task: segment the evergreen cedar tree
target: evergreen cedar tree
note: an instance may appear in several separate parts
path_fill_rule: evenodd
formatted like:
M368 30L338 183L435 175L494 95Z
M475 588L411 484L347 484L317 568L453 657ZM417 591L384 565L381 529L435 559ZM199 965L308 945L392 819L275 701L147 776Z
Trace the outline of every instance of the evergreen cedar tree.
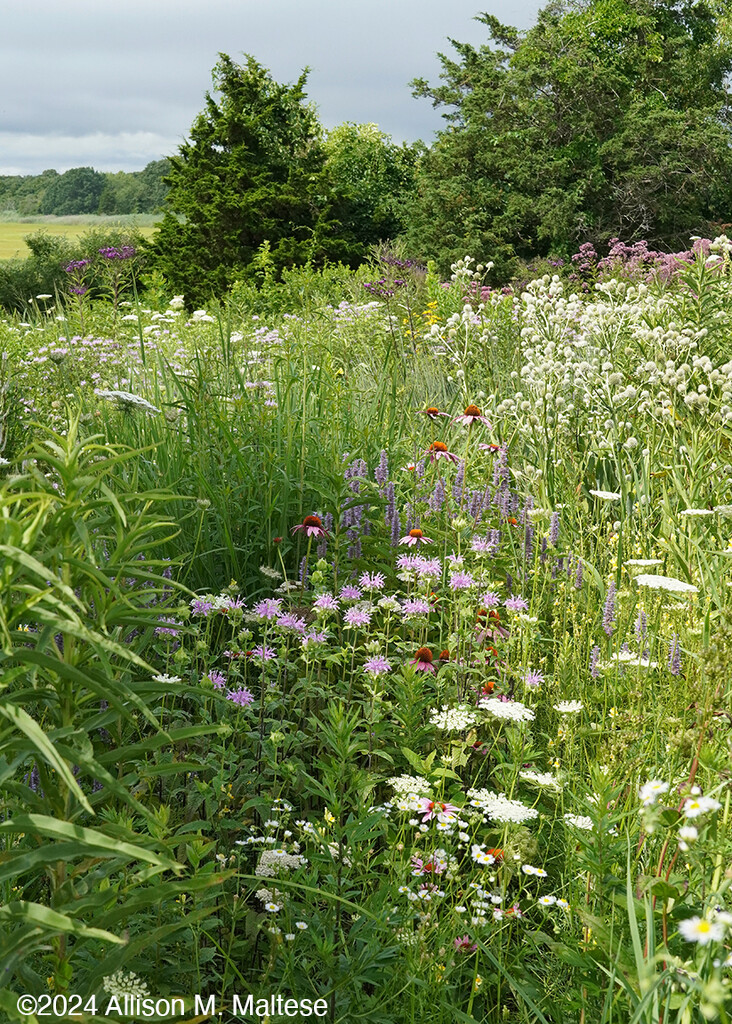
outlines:
M205 108L192 124L189 140L171 160L167 211L155 240L156 263L175 290L185 294L187 302L197 304L213 296L221 296L235 280L252 278L264 262L275 276L295 265L341 261L354 266L365 257L368 245L383 237L382 232L399 232L403 226L397 214L399 188L409 188L415 160L413 150L391 146L377 129L378 139L359 129L371 126L342 126L327 143L314 110L305 100L306 69L294 85L281 85L250 55L241 67L223 53L213 71L214 95L207 93ZM383 166L376 185L364 169L364 160L373 168L375 150L381 154Z
M457 56L440 55L442 84L434 88L422 79L412 82L414 94L447 108L446 125L420 163L417 198L406 234L415 255L436 257L443 274L454 260L467 254L495 261L498 279L509 277L517 258L572 254L581 242L605 243L613 236L628 242L644 239L659 249L687 248L690 234L704 234L732 219L732 153L725 79L732 66L727 0L597 0L553 2L539 13L536 25L525 33L503 25L487 13L477 17L488 29L489 44L477 48L451 40Z

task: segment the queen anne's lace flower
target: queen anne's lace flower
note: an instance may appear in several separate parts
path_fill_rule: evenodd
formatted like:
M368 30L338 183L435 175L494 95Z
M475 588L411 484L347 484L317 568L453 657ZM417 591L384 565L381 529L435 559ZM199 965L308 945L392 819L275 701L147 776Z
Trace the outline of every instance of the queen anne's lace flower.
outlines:
M561 714L573 714L578 713L583 709L583 705L581 701L576 700L572 701L562 701L552 707Z
M493 793L485 789L470 789L467 794L473 807L480 808L489 819L502 823L521 823L538 817L538 809L527 807L519 801L511 800L502 793Z
M542 787L551 788L559 791L562 787L558 780L550 773L541 773L528 770L523 770L519 772L519 777L524 780L535 784Z
M447 705L443 705L442 710L434 711L430 717L430 723L440 729L447 731L463 731L474 725L477 720L477 714L466 706L463 705L455 708L451 708Z
M525 722L534 720L535 716L535 712L530 708L518 701L503 701L498 698L483 698L478 702L478 706L485 710L493 717L498 719L516 722Z
M698 588L694 585L675 578L650 574L642 574L635 577L635 581L638 586L648 587L652 589L663 590L676 593L698 593Z

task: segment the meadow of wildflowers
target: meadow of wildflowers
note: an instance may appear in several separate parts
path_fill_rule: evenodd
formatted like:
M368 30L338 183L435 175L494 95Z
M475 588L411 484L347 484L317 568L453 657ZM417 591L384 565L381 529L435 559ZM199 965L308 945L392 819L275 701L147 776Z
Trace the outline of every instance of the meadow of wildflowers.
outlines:
M38 296L26 315L1 322L0 413L0 1008L18 1022L17 994L104 1001L108 992L182 997L192 1021L194 993L214 993L226 1020L236 992L326 1000L328 1021L652 1024L729 1019L732 960L732 852L729 791L732 544L732 243L723 235L673 259L615 243L607 259L582 251L573 265L517 288L492 292L472 258L456 262L450 282L393 255L342 280L343 296L319 295L317 275L301 279L307 302L277 313L276 285L259 307L237 300L197 311L153 288L126 304L115 284L124 256L110 255L110 301L87 299L77 266L70 298Z

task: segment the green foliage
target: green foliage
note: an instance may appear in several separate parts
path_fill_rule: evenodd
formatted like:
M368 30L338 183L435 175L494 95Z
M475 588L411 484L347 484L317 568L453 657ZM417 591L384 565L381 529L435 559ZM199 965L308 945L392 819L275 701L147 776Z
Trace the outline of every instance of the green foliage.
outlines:
M168 200L169 209L156 236L157 262L176 291L182 291L190 303L197 303L215 293L222 294L237 277L244 277L257 251L267 240L276 271L325 256L321 243L324 209L317 185L325 159L319 123L312 108L305 102L306 70L294 85L280 86L251 56L242 67L222 53L212 75L218 100L207 92L205 109L196 119L178 157L171 159ZM186 218L182 224L170 210Z
M523 34L499 24L493 16L481 15L491 42L478 48L452 41L458 56L441 56L443 84L432 88L424 79L413 82L415 93L447 107L447 126L421 162L418 183L419 200L407 235L422 254L437 257L443 270L468 251L496 263L496 273L506 280L516 259L552 253L569 255L579 241L601 243L614 236L630 241L643 238L657 246L678 249L689 233L704 232L711 221L729 220L732 213L730 125L724 90L724 79L732 66L732 42L720 36L716 14L711 4L657 0L585 0L579 4L555 2L540 11L536 26Z
M39 213L44 214L54 213L60 215L89 214L99 212L99 201L105 186L105 176L90 167L71 168L62 174L49 185L40 204Z
M420 146L398 146L374 124L355 124L347 122L328 132L325 144L326 156L325 179L334 196L334 212L343 237L350 240L349 262L365 258L369 246L395 238L407 228L407 212L414 185L415 166Z

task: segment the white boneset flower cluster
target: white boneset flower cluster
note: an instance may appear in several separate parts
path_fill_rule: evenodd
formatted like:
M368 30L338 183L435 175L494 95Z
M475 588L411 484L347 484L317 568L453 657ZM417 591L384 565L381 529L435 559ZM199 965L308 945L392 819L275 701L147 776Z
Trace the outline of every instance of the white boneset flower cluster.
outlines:
M260 877L275 877L280 870L288 871L296 869L307 864L307 859L302 855L289 853L283 848L262 851L254 873Z

